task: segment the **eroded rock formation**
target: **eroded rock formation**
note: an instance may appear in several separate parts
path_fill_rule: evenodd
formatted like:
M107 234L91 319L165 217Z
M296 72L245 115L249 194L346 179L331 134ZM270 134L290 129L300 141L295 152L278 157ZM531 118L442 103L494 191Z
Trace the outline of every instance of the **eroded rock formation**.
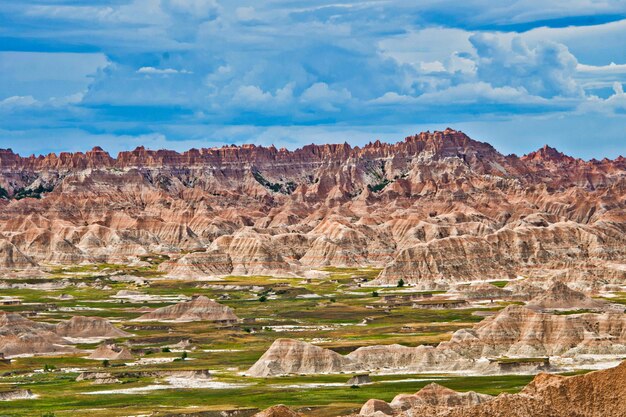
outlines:
M159 308L154 311L145 314L134 320L137 321L175 321L179 322L198 321L209 321L228 324L238 322L239 319L230 308L214 301L204 296L199 296L193 300L179 303L174 305Z
M160 266L162 272L173 277L190 278L236 274L300 274L323 265L384 267L377 283L396 285L398 278L426 289L474 279L506 278L529 272L562 271L567 282L587 279L584 269L608 276L604 284L619 283L624 277L623 260L626 255L626 162L624 158L585 161L569 157L547 147L523 157L501 154L488 144L472 140L460 131L447 130L411 136L393 145L377 141L360 148L342 145L310 145L293 151L249 145L193 150L182 153L141 148L112 157L99 148L83 153L22 157L6 149L0 152L0 258L1 269L45 268L48 264L74 264L84 262L128 262L150 253L168 254L171 259Z
M580 355L609 355L618 356L626 354L626 316L620 311L612 311L599 314L590 313L565 315L548 314L534 311L519 305L510 305L496 315L488 317L471 328L456 331L449 341L440 343L437 347L424 345L415 347L396 345L383 345L362 347L344 356L333 351L300 341L288 339L278 339L247 373L253 376L273 376L287 374L302 374L376 371L381 372L434 372L458 370L470 370L483 374L521 371L534 372L547 368L547 361L540 358L565 357L575 360Z
M131 336L130 334L115 327L107 320L99 317L91 317L75 316L69 320L60 322L55 325L47 323L34 321L15 313L0 312L0 353L7 357L70 353L78 351L71 344L84 339L105 339Z

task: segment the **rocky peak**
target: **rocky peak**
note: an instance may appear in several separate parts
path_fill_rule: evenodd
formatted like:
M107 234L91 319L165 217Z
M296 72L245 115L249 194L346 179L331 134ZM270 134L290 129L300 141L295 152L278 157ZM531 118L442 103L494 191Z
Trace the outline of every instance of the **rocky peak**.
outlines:
M576 159L561 152L554 148L549 146L546 144L541 148L535 151L523 156L521 159L526 162L545 162L549 161L559 163L568 163L575 162Z

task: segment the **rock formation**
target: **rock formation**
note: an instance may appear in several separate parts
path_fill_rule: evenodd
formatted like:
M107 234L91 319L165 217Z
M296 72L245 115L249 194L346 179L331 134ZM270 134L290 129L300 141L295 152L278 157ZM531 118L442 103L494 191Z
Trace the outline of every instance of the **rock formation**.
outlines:
M68 341L55 333L55 326L50 324L37 322L26 319L19 314L0 312L0 352L6 358L26 356L75 352L74 348L68 345Z
M424 346L410 347L399 345L385 345L361 347L345 356L332 351L303 342L287 339L278 339L250 369L247 374L260 377L288 374L304 374L377 371L382 372L435 372L459 370L468 370L484 374L521 371L528 372L546 369L547 361L541 358L564 357L575 359L581 354L618 356L626 354L626 316L620 311L612 311L599 314L590 313L566 315L554 315L537 312L521 306L510 305L495 315L486 318L472 328L457 330L448 342L442 342L437 346Z
M277 339L255 364L247 371L247 374L256 377L264 377L291 374L313 374L346 372L356 368L355 364L349 359L333 351L326 349L307 343L291 339Z
M456 331L450 341L439 345L438 349L451 349L462 355L474 358L483 357L531 357L554 356L571 356L582 353L596 354L601 353L626 354L626 316L620 312L609 312L601 314L592 314L554 315L535 312L524 307L512 305L507 307L496 315L486 318L471 329Z
M370 399L363 405L361 409L359 414L365 416L391 416L394 411L390 405L386 402L381 400L375 399Z
M5 196L0 205L0 269L45 268L41 265L92 262L136 262L140 256L155 253L170 255L158 268L171 277L190 279L236 274L300 275L323 265L384 267L377 283L394 285L399 279L422 288L438 288L465 281L514 277L526 273L559 272L567 282L587 279L586 270L606 277L602 285L623 282L626 251L626 159L582 161L547 147L522 157L501 154L488 144L470 139L463 132L449 130L419 133L393 145L377 141L362 147L340 145L310 145L293 151L249 145L190 150L184 153L140 148L112 157L99 148L83 153L22 157L9 150L0 151L0 194Z
M276 405L278 406L273 406L265 410L254 415L253 417L302 417L298 413L283 405Z
M30 390L26 389L13 389L15 390L4 391L0 391L0 401L7 401L27 399L35 398L35 396Z
M134 321L174 321L178 322L201 321L210 321L219 323L230 324L238 322L239 319L230 308L211 300L204 296L199 296L193 300L179 303L174 305L163 307L139 317Z
M77 338L111 338L128 337L130 334L114 327L109 321L103 318L97 317L74 316L70 320L58 323L55 329L55 333L62 337Z
M84 381L90 381L94 385L99 385L120 383L121 381L109 372L82 372L76 379L77 382Z
M582 375L567 377L539 373L519 394L501 394L494 398L477 394L467 393L461 394L445 388L428 386L413 396L418 397L423 390L432 391L418 400L409 400L394 404L396 399L389 405L378 400L376 411L371 406L371 400L364 405L359 415L365 417L384 416L409 417L534 417L538 416L553 417L571 416L608 417L620 417L626 414L626 404L623 400L626 395L626 387L623 383L626 378L626 361L615 368L592 372Z
M608 308L609 303L603 300L595 300L585 295L584 293L570 289L567 285L559 281L557 281L546 291L538 295L527 303L526 307L530 309L541 311L558 310L603 310Z
M416 393L412 395L399 395L394 398L390 404L393 409L398 410L406 410L412 408L421 406L442 407L453 407L477 405L492 399L490 395L479 394L472 391L461 393L455 391L447 388L436 383L431 383L422 388Z
M513 297L511 290L500 288L494 285L484 282L482 283L476 283L459 285L454 288L454 291L451 291L452 294L458 294L461 298L469 300L490 300L509 299Z
M361 375L356 375L352 377L348 380L347 385L359 385L368 384L372 382L371 378L370 378L369 374L359 374Z
M89 359L102 360L132 360L133 356L130 351L126 347L122 346L121 347L114 344L106 344L106 343L97 347L88 357Z

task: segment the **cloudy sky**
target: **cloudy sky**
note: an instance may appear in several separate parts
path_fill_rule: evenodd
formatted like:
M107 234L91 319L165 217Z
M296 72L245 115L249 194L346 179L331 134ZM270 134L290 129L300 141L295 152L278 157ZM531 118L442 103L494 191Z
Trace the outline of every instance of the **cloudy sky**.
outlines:
M527 153L547 143L577 157L615 157L626 152L626 0L473 0L367 1L109 0L93 2L66 0L0 0L0 147L11 148L23 154L84 150L99 144L111 153L140 146L181 150L235 143L272 144L294 148L307 143L345 142L359 145L377 139L395 141L415 132L453 127L492 144L504 153Z

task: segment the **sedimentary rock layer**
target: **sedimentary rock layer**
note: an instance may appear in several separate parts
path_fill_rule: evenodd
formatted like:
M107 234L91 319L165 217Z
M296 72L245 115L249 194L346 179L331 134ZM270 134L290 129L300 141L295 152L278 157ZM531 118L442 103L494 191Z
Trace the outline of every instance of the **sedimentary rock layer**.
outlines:
M236 323L239 319L230 308L214 301L204 296L200 296L191 301L183 302L173 305L160 308L152 312L144 314L134 321L176 321L180 322L197 321L209 321L223 323Z
M460 370L470 370L482 373L492 373L507 372L506 364L502 365L503 357L506 361L557 357L576 358L580 354L597 355L626 355L626 316L620 311L612 311L599 314L590 313L566 315L546 314L512 304L494 316L488 317L471 328L456 331L449 341L441 343L435 347L427 346L410 347L399 345L383 345L363 347L343 356L333 351L299 341L279 338L247 372L253 376L273 376L287 374L305 374L378 371L387 372L424 372ZM546 366L544 361L531 361L537 370Z
M142 254L165 253L171 258L159 267L163 273L179 278L256 274L292 275L323 266L374 266L384 268L377 282L394 285L399 278L426 289L466 280L510 277L529 271L565 271L568 280L584 280L588 273L575 278L573 271L584 270L609 277L608 282L623 280L626 251L626 162L624 158L585 161L568 157L547 146L524 157L501 154L488 144L471 139L461 132L450 129L421 133L394 144L376 142L360 147L342 145L310 145L294 151L248 145L174 152L139 149L112 157L98 147L89 152L23 158L6 149L0 152L0 269L44 268L51 264L73 264L85 262L138 262Z

